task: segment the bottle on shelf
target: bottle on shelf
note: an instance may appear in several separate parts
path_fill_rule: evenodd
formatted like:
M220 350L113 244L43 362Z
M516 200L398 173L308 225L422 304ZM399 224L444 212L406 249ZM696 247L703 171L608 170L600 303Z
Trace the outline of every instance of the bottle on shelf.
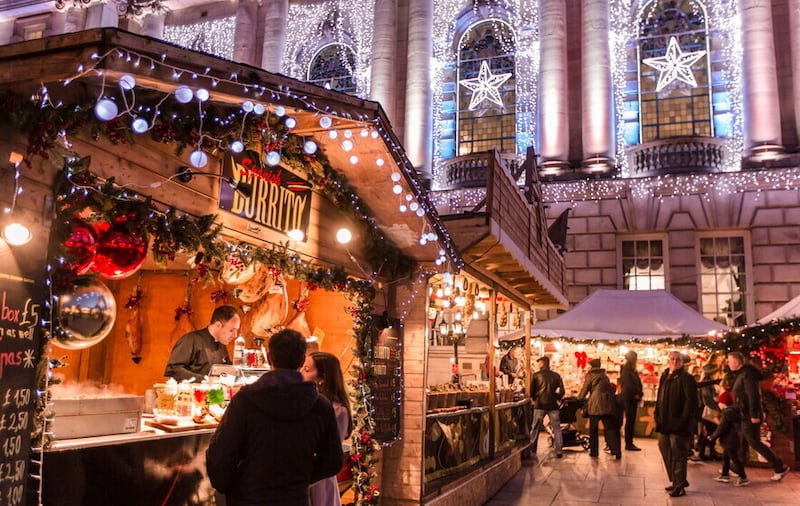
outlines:
M239 366L246 366L247 364L245 361L245 348L246 342L243 336L239 335L234 342L233 357L233 364Z

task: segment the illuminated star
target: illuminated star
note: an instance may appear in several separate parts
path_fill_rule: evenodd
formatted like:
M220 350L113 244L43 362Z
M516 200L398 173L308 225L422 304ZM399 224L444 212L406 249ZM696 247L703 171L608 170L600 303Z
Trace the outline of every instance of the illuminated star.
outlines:
M706 54L706 51L683 52L678 44L676 37L672 36L669 41L666 55L661 57L646 58L642 62L660 72L656 92L659 92L676 79L694 87L698 86L692 72L691 66Z
M477 78L460 80L460 84L473 92L469 106L469 110L475 110L480 103L487 99L501 107L503 104L499 91L499 87L513 75L510 73L496 74L492 74L486 60L482 61L480 70Z

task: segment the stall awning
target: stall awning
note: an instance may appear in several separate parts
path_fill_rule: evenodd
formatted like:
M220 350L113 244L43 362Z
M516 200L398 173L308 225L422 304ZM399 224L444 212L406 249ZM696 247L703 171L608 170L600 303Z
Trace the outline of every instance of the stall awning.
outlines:
M800 296L797 296L771 313L758 320L758 324L765 324L775 320L785 319L800 316Z
M686 335L693 336L703 336L712 332L729 330L725 326L704 317L665 290L638 291L599 289L564 314L533 326L531 335L546 337L562 337L582 339L620 340L633 339L651 340L670 338L679 338Z

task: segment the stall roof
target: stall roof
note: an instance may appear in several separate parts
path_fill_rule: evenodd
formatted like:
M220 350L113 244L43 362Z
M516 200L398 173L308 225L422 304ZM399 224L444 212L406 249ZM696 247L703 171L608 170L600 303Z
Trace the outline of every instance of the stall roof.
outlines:
M788 302L771 313L758 320L758 324L765 324L770 322L773 320L785 319L800 316L800 295L799 295Z
M651 339L678 338L685 335L696 336L706 335L715 331L726 331L727 327L704 317L665 290L638 291L622 290L598 289L570 310L554 318L534 325L530 334L545 337L561 337L581 339L624 340L633 338L645 340Z
M210 103L239 107L247 100L262 102L270 112L280 105L298 121L293 133L315 140L324 150L333 168L345 176L353 190L370 210L383 234L406 256L422 262L434 262L442 249L451 265L461 267L462 261L404 150L396 137L380 104L306 83L254 67L179 47L165 42L115 29L103 28L0 46L0 85L27 96L37 93L45 85L80 79L83 90L96 93L128 74L134 76L137 86L172 93L181 83L194 88L204 85L211 91ZM352 153L342 149L342 138L334 139L329 135L331 129L352 132L360 162L351 163ZM399 213L400 198L410 197L426 212L423 218L412 212ZM434 232L438 240L420 244L420 233ZM333 128L321 128L319 118L326 115L333 119ZM375 136L360 136L363 128L378 132ZM402 186L399 196L392 191L394 183ZM389 179L392 171L400 175L399 182ZM378 158L385 160L385 166L375 166Z

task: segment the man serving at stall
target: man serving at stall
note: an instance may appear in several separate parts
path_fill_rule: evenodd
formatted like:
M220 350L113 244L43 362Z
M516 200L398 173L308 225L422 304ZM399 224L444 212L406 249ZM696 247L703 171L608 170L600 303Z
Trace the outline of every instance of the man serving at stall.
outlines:
M231 305L223 305L214 310L209 324L206 328L188 333L179 338L172 349L164 374L178 381L193 379L201 381L208 375L212 365L217 364L230 364L231 360L226 346L236 337L240 325L241 319L235 307Z

